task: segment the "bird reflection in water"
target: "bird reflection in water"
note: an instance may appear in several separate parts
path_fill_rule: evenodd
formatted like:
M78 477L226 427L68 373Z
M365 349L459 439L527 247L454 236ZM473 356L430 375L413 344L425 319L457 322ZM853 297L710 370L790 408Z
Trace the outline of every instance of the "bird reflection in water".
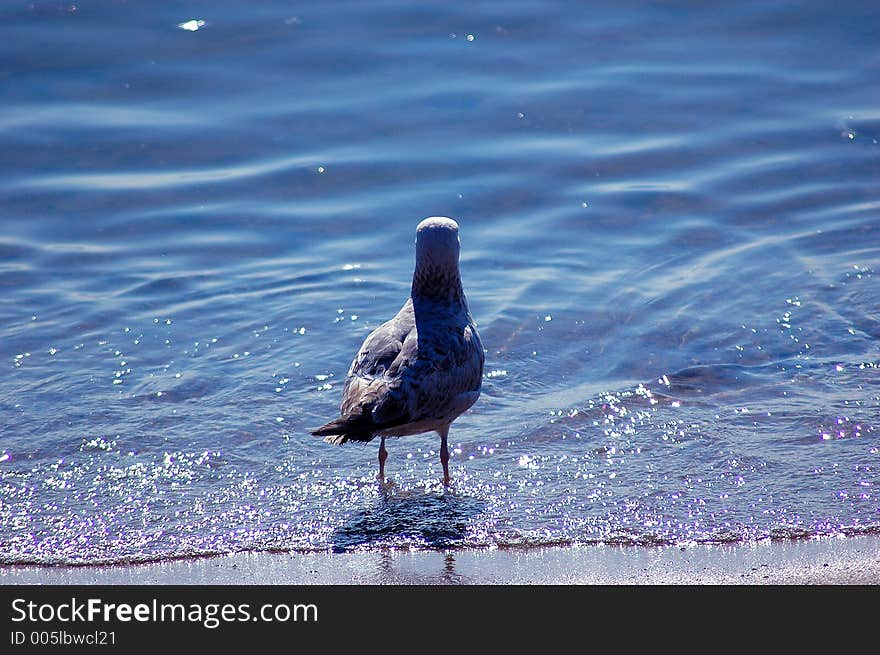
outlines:
M462 545L466 537L470 520L480 514L486 506L486 501L471 497L466 497L447 491L438 495L416 490L398 490L393 486L384 488L382 493L373 505L355 513L333 534L331 541L334 552L345 552L365 545L409 548L414 547L438 549L449 548Z

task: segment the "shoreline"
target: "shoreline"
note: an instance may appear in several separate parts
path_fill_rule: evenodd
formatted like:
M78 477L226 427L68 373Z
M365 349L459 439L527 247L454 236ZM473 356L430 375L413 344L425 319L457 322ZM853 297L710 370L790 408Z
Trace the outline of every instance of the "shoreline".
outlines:
M245 552L193 559L184 559L138 564L56 566L0 565L0 585L303 585L462 584L466 585L549 584L599 585L632 584L676 585L687 584L796 584L880 584L880 535L822 537L788 541L763 541L736 545L636 546L595 545L517 549L414 551L404 550L340 553L287 553Z

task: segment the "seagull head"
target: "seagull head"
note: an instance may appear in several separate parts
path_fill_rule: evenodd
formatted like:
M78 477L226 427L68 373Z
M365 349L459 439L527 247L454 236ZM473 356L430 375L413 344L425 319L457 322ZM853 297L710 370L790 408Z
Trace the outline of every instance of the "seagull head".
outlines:
M420 222L416 231L416 256L417 262L430 261L436 264L453 264L457 269L460 250L460 243L458 231L458 224L453 219L445 217L429 217Z

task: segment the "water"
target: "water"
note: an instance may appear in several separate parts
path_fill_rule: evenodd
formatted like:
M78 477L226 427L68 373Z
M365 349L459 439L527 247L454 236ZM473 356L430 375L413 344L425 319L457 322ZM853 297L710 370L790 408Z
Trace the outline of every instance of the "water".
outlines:
M0 433L0 557L4 563L131 562L246 550L331 550L609 543L729 542L880 531L880 370L880 102L877 3L650 7L517 1L452 7L442 2L260 3L51 2L5 2L0 10ZM395 313L409 291L415 224L427 215L452 215L462 226L464 284L487 351L483 397L451 430L453 488L443 489L436 434L390 441L388 492L375 483L377 445L332 447L306 432L335 416L349 360L368 331Z

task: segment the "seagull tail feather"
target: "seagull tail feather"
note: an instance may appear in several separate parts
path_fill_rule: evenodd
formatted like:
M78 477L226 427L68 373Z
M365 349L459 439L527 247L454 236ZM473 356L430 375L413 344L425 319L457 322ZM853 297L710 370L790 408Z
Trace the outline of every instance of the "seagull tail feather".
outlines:
M323 441L336 445L341 445L349 441L370 442L374 436L373 430L377 427L369 419L365 420L363 416L355 417L342 417L328 423L312 431L312 435L325 437Z

